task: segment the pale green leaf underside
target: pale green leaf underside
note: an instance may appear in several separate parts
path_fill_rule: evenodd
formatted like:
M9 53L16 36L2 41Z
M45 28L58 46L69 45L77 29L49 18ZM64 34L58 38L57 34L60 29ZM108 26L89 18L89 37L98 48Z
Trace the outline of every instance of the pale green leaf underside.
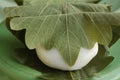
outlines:
M54 4L47 5L41 4L42 5L37 6L39 5L35 6L26 6L14 7L10 7L5 9L6 15L9 17L17 16L24 17L37 16L50 15L61 14L65 14L66 10L65 9L65 4L64 6L61 4L58 5ZM108 7L108 5L96 4L89 4L85 3L75 4L69 4L71 3L67 4L68 9L67 10L68 13L72 13L85 12L109 12Z
M75 62L79 53L81 47L89 48L89 49L93 47L93 45L97 42L100 44L104 45L108 45L110 42L112 38L112 34L111 25L120 25L119 21L120 23L119 17L120 17L119 13L109 13L109 10L107 6L105 5L97 5L89 3L81 3L75 4L70 2L64 3L67 1L63 1L63 4L59 4L51 3L49 2L54 0L49 0L47 4L46 2L46 5L29 6L17 7L9 8L5 9L5 11L8 17L21 16L17 18L13 18L11 22L11 28L14 30L19 30L26 29L26 38L25 38L27 46L31 49L35 49L37 47L42 46L46 48L46 49L50 49L54 47L58 49L61 53L61 54L67 63L72 66ZM55 1L57 2L58 1L59 3L59 0ZM33 12L30 11L32 10Z
M67 2L78 3L82 3L80 2L89 3L99 2L101 0L24 0L24 5L39 5L48 3L51 4L49 3L62 4Z

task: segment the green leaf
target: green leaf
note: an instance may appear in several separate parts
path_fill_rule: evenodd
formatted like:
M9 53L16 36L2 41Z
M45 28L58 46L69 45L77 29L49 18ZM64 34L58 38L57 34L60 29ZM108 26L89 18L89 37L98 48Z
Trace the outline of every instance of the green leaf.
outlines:
M15 2L13 1L15 0L0 0L0 23L2 23L5 19L6 17L3 10L5 7L16 6L17 6Z
M0 71L0 80L11 80L9 77L2 73L4 72Z
M79 3L83 2L88 3L96 3L102 0L24 0L24 5L39 5L49 3L54 3L58 4L62 3L66 3L66 1L74 3Z
M88 49L92 48L95 43L97 42L100 44L104 45L108 45L112 39L112 31L110 25L120 25L119 22L120 22L118 18L120 17L119 13L105 13L106 11L108 12L107 6L83 3L79 4L72 4L70 3L63 5L67 7L63 7L61 4L57 5L56 4L50 5L50 3L47 3L49 4L38 6L26 7L9 8L5 10L7 15L10 16L22 16L19 18L13 18L10 23L11 29L15 30L19 30L26 29L26 46L27 44L28 48L33 49L37 48L39 46L45 47L46 49L50 49L54 47L58 49L65 60L71 67L75 62L79 53L79 49L82 47L88 48ZM33 14L29 13L29 10L33 10ZM36 26L35 27L35 28L32 27Z
M0 73L7 75L11 80L39 80L37 79L40 75L41 77L41 73L35 70L25 66L18 63L13 56L14 50L15 48L19 47L23 47L23 44L22 44L17 40L16 39L13 35L9 34L11 33L6 29L5 24L6 23L2 23L0 26ZM3 79L5 78L1 79L2 80L8 79L7 78Z
M65 11L67 10L65 10L63 5L62 4L58 4L56 5L55 3L51 4L49 2L49 5L45 4L31 6L29 5L25 6L13 7L4 8L6 9L4 10L6 15L8 16L6 17L13 17L17 16L20 17L18 16L23 17L32 17L36 16L34 17L38 16L51 15L65 14ZM78 4L70 4L66 5L68 6L68 14L74 13L87 12L109 12L109 5L105 5L99 4L100 5L92 4L85 3L82 3ZM32 10L32 13L29 11Z

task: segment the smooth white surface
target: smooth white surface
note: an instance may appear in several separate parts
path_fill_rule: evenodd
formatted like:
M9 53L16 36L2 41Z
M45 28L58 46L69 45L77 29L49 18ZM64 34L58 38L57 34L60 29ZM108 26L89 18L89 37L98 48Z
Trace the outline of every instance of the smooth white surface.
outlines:
M71 67L67 64L66 64L64 60L60 54L60 53L56 48L52 48L52 49L48 51L41 47L36 48L36 51L39 58L44 64L50 67L62 70L75 70L80 69L87 65L96 55L98 52L98 43L95 43L94 47L93 48L88 50L89 49L81 48L77 59L75 64Z

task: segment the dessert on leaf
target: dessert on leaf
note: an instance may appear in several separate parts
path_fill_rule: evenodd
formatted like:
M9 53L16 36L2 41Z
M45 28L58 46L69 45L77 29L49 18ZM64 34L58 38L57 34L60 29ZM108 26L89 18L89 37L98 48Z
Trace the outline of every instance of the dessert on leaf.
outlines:
M96 0L33 0L29 1L25 0L25 1L23 6L13 7L9 7L5 9L5 12L8 18L7 20L7 24L9 25L10 30L14 35L18 34L20 35L16 37L22 36L24 38L25 36L25 45L31 50L35 49L37 55L42 62L46 65L50 67L62 70L79 70L86 66L95 57L99 51L99 46L102 46L105 50L106 48L104 47L108 47L111 46L109 45L114 43L113 39L115 35L113 35L113 31L117 29L120 24L120 13L118 12L111 12L110 7L110 5L100 4L95 4L94 2L98 1ZM25 30L25 35L22 35L22 34L21 30ZM112 58L111 61L113 60Z

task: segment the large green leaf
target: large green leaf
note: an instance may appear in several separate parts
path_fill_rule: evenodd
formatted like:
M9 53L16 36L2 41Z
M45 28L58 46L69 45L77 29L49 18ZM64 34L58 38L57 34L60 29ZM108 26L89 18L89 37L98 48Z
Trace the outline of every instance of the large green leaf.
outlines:
M92 48L95 43L97 42L100 44L104 45L108 45L112 39L112 30L110 26L113 25L120 25L119 22L120 22L119 17L120 17L119 13L106 13L104 12L109 12L108 6L102 5L98 5L87 3L82 3L74 4L74 1L76 2L78 0L70 1L71 2L64 1L66 0L61 1L61 4L56 2L59 2L59 0L53 1L55 0L50 0L52 1L47 1L47 3L42 5L33 6L17 7L8 8L5 10L8 17L20 16L17 18L13 18L10 25L12 30L19 30L26 29L26 44L30 49L34 49L40 46L47 48L45 49L50 49L54 47L58 49L65 60L71 67L75 62L77 58L79 51L80 48L83 47L88 48L88 49ZM34 12L29 12L31 10ZM51 2L54 1L53 3Z
M6 76L1 70L0 72L0 80L11 80L10 77Z
M17 6L15 2L13 1L15 0L0 0L0 24L4 19L5 21L5 17L6 18L3 10L5 7L16 6Z
M8 17L20 16L21 17L34 17L39 16L52 15L65 14L65 10L63 6L60 4L57 5L55 4L46 5L42 4L43 5L31 6L26 6L14 7L10 7L5 9L5 12ZM99 5L93 4L83 3L79 3L81 4L70 4L66 5L68 6L68 14L74 13L87 12L107 12L110 10L108 9L109 7L108 5L104 5L100 4ZM29 11L32 10L32 13Z
M74 3L79 3L83 2L90 3L96 3L102 0L24 0L24 5L39 5L49 3L54 3L58 4L62 3L66 3L66 1Z

